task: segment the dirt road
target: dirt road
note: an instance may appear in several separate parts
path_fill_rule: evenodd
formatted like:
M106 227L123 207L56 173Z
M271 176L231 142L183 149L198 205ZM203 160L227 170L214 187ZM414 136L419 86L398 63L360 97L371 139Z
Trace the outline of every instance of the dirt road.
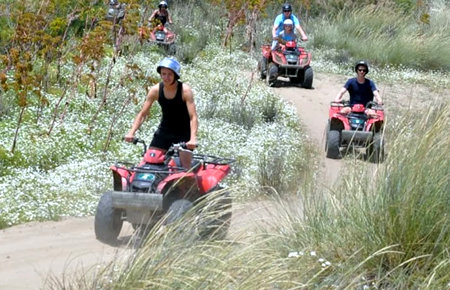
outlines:
M319 152L324 152L325 144L325 129L327 122L329 105L336 95L339 90L345 82L346 77L334 75L316 73L314 77L313 89L309 90L301 88L293 88L289 86L284 87L282 86L274 89L278 95L293 105L297 109L297 113L301 121L306 128L307 133L312 140L319 148ZM323 176L322 180L326 182L325 186L331 186L333 182L337 179L342 162L339 160L326 159L324 154L321 154L322 171Z
M110 247L99 242L95 239L93 227L93 217L86 218L71 218L56 222L31 223L17 226L0 231L0 289L38 289L42 288L46 279L51 275L58 277L63 273L67 274L73 271L84 271L111 260L115 255L119 255L126 251L126 247ZM324 131L327 119L327 111L330 102L345 81L346 77L340 76L316 73L314 77L313 90L293 87L284 87L274 88L275 92L283 98L294 105L297 109L299 117L305 126L310 137L320 147L322 153L324 146ZM324 180L335 180L342 165L342 161L331 160L323 158ZM131 231L130 227L125 227L120 235L125 245L130 236Z

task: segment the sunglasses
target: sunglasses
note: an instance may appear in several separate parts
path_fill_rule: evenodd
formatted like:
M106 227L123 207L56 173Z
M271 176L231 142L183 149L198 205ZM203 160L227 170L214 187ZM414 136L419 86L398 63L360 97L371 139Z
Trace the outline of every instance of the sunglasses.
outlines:
M367 70L363 69L358 69L359 72L365 72L366 74Z
M288 12L292 12L289 10L283 10L284 13Z

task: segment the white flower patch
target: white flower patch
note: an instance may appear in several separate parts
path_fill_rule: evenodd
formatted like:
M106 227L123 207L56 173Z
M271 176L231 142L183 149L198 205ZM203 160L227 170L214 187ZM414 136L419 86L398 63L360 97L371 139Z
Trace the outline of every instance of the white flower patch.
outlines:
M0 218L14 224L32 220L52 219L65 215L79 216L93 213L101 193L112 188L112 179L109 167L115 160L137 162L141 159L142 147L123 142L121 138L129 129L147 94L142 80L131 84L136 91L135 100L123 108L124 101L133 96L128 81L122 82L130 72L127 64L139 66L145 76L159 79L155 68L163 56L152 52L144 52L125 58L117 58L111 74L107 95L107 105L92 119L102 103L103 90L97 91L97 98L90 98L82 91L76 91L74 95L68 94L61 104L50 136L46 135L54 116L53 112L59 99L59 95L44 94L49 101L49 106L44 108L38 123L25 121L20 129L16 151L29 163L28 168L5 168L9 175L0 177ZM199 130L198 135L200 146L198 152L237 159L232 168L239 173L231 177L230 185L239 184L251 187L257 185L258 160L263 156L269 156L274 148L282 151L288 162L284 165L288 171L294 167L292 162L298 154L298 149L304 142L299 130L295 109L275 96L262 82L250 80L251 72L245 74L249 67L256 67L256 61L245 53L224 51L221 47L208 46L205 51L189 65L182 64L182 80L192 86L199 116ZM136 135L149 144L159 122L160 112L155 105L150 119L146 121ZM16 127L16 118L5 116L0 145L7 150L11 147ZM111 59L105 57L95 73L96 80L101 87L105 84ZM71 78L76 66L69 64L63 64L63 78ZM39 111L38 107L29 106L30 116ZM112 142L107 151L102 152L108 137ZM90 73L90 69L84 66L82 74ZM63 116L64 101L69 101Z
M1 187L0 188L0 201L4 208L0 214L3 220L8 220L10 225L22 222L35 220L50 219L57 217L66 215L73 216L83 216L88 214L92 214L98 201L99 193L107 189L112 179L111 175L108 168L109 164L106 164L98 159L94 158L81 161L75 161L58 167L46 173L37 171L32 169L17 171L14 179L0 178Z

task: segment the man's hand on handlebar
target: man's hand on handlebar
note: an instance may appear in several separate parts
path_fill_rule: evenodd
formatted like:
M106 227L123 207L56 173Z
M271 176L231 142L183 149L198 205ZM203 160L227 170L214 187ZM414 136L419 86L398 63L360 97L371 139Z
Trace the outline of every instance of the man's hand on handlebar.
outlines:
M130 143L134 143L136 138L132 135L125 135L123 138L123 140Z
M190 150L194 150L198 145L197 143L192 142L188 141L190 142L186 142L186 148Z

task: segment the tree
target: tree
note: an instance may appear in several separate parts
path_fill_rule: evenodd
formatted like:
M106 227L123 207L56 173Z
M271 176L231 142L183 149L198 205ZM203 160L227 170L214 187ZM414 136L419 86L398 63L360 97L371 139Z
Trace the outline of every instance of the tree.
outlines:
M213 0L210 2L214 5L221 5L225 6L226 12L227 21L227 25L225 35L222 44L223 46L227 46L231 39L233 32L235 26L241 24L247 24L247 37L248 43L252 46L254 42L254 34L256 22L260 13L265 10L268 0L253 0L249 1L241 0L225 0L223 1Z

